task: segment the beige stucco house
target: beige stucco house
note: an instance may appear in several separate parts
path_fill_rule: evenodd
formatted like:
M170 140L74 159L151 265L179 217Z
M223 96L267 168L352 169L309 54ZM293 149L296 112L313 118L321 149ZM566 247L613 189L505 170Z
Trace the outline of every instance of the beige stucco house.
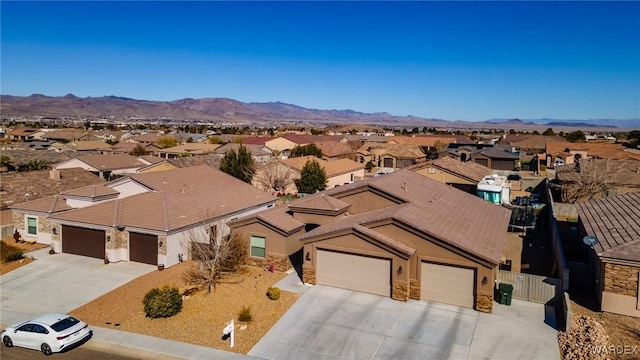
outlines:
M386 175L327 190L230 223L231 228L243 234L251 248L251 260L261 264L273 264L282 270L293 266L305 283L328 285L392 297L397 300L418 299L440 302L491 312L497 270L505 241L510 212L504 208L495 206L476 197L408 170Z
M462 162L450 157L443 157L418 164L409 168L409 169L417 173L435 180L444 184L452 186L475 195L478 183L486 176L492 174L493 170L485 166L472 162Z

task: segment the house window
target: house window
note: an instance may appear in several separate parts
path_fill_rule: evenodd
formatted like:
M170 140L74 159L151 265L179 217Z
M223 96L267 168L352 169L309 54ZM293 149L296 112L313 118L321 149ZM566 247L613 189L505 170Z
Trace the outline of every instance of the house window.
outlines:
M436 173L436 169L432 167L428 168L428 173L430 174L434 174Z
M35 235L37 234L37 220L36 218L28 217L27 220L27 230L28 234Z
M251 256L254 257L265 258L266 252L266 245L265 247L266 239L263 237L251 236L250 253Z

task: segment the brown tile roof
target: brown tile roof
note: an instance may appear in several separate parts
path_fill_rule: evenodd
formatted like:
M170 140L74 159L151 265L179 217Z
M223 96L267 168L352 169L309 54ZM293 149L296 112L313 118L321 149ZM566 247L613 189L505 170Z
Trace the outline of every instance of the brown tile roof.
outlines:
M518 147L526 149L545 149L547 143L552 142L566 142L565 138L558 136L530 135L518 141L509 141L505 139L499 143L506 144L510 144L515 147Z
M281 161L285 164L296 170L301 171L306 163L313 160L317 161L321 167L325 169L327 177L331 177L342 174L359 170L364 168L364 164L361 164L349 159L341 159L329 160L329 161L317 158L314 156L303 156L305 157L300 157L284 159Z
M411 137L407 136L395 136L388 140L391 143L410 145L427 146L431 147L436 145L436 142L440 142L444 145L451 143L458 143L458 137L451 135L452 136L440 135L424 135L420 136L415 136Z
M142 143L157 143L157 142L162 136L162 135L151 133L147 133L149 134L144 134L133 137L133 140Z
M305 224L294 218L287 213L288 208L281 206L276 208L264 211L259 213L256 217L261 220L267 223L272 225L286 233L291 233L296 231L302 228Z
M131 179L150 188L154 191L102 203L84 208L72 210L52 217L58 220L106 226L125 226L157 231L170 231L218 217L232 214L250 207L262 205L275 201L275 198L245 183L209 166L198 166L178 169L131 175ZM116 181L127 181L120 179Z
M416 164L408 169L414 171L430 167L434 167L453 174L479 183L485 176L491 174L493 170L487 167L471 161L464 162L448 157L441 157L436 159L428 161L425 163Z
M44 198L17 205L12 207L12 209L30 211L51 213L55 213L72 209L72 207L66 204L63 196L56 195Z
M63 129L59 130L48 131L41 136L47 139L72 141L87 137L90 135L87 131L76 129Z
M583 225L588 235L596 236L599 240L598 244L594 245L594 250L601 256L634 261L640 261L640 193L628 193L622 195L591 200L576 204L580 221Z
M427 156L425 154L418 145L410 145L390 143L375 143L367 142L358 149L358 152L364 154L369 154L371 149L376 148L380 148L385 149L385 154L394 157L398 158L415 159L425 158Z
M629 153L623 150L622 144L602 143L595 142L591 143L581 143L559 142L548 142L546 146L546 153L550 154L567 153L570 151L587 151L587 156L590 157L602 158L619 159L623 159L632 158Z
M43 170L23 172L5 173L0 173L0 200L2 207L11 206L30 201L58 194L62 192L95 184L104 184L105 180L90 172L80 168L64 169L58 170L60 174L60 180L53 180L50 176L50 170ZM25 197L28 192L29 196Z
M342 143L333 141L321 141L313 143L321 150L323 155L327 157L331 157L344 156L349 155L354 153L354 150L347 144Z
M141 167L147 165L141 161L136 157L126 154L100 154L98 155L86 155L78 156L77 159L99 170L110 170Z
M281 136L281 137L293 142L299 145L305 145L318 142L323 142L327 141L334 142L339 142L341 139L341 137L335 136L312 135L302 134L286 134Z
M39 131L38 129L30 128L22 127L24 128L19 128L13 129L8 132L8 135L15 136L25 136L32 135Z
M390 246L404 254L407 259L415 253L416 249L413 248L405 244L390 237L380 233L374 230L370 229L356 223L353 227L355 231L371 237L386 245Z
M499 262L506 239L506 232L510 216L508 209L489 203L480 198L451 187L408 170L402 170L391 174L324 191L328 195L339 198L341 193L365 186L374 188L403 200L407 203L347 217L332 224L320 226L302 237L304 239L338 229L352 227L355 223L363 225L388 218L407 224L436 238L450 243L495 264Z
M350 206L350 204L338 199L329 196L325 196L325 194L321 194L321 196L309 197L293 203L289 206L290 208L301 209L328 210L326 211L340 211L344 210Z
M108 144L103 141L96 140L94 141L77 141L70 144L71 147L73 148L77 151L96 150L106 150L111 148L111 145Z
M201 155L206 154L213 152L222 145L217 144L199 143L188 143L186 144L180 145L160 150L158 151L165 153L176 153L180 154L184 153Z
M237 152L240 148L242 145L251 155L256 156L262 156L269 155L270 152L263 150L264 145L254 144L248 144L228 143L221 146L214 151L217 154L225 154L232 150Z
M92 185L85 187L61 192L62 195L70 195L74 196L95 198L110 195L115 195L119 194L119 192L109 187L102 185Z
M181 157L173 159L167 159L168 162L176 166L181 168L197 166L206 165L218 170L220 162L222 158L217 154L207 154L205 155L201 155L185 157Z
M78 153L72 152L41 151L36 151L28 149L17 149L13 150L2 150L2 156L6 156L10 158L14 165L26 163L32 160L44 160L49 165L55 164L64 161L69 160Z

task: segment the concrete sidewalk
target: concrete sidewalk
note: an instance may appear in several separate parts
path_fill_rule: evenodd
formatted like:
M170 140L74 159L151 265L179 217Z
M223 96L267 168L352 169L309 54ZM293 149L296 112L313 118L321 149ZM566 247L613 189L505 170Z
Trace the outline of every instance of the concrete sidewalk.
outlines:
M94 333L93 339L82 346L104 352L143 359L171 360L184 359L220 359L224 360L255 359L254 357L206 347L153 337L104 328L92 326Z

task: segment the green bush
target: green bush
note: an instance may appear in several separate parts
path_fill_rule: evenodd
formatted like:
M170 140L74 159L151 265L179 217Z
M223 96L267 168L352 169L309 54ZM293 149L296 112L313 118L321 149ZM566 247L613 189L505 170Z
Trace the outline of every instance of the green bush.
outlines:
M238 316L238 320L242 322L249 322L252 320L252 316L250 307L244 306L243 306Z
M280 297L280 289L276 287L270 287L267 292L267 295L270 300L278 300Z
M7 254L6 261L10 262L13 261L19 260L24 258L23 251L19 249L16 249L12 250Z
M173 316L180 312L182 309L182 298L177 287L173 286L165 285L161 288L153 288L146 294L143 300L145 315L151 318L165 318Z

